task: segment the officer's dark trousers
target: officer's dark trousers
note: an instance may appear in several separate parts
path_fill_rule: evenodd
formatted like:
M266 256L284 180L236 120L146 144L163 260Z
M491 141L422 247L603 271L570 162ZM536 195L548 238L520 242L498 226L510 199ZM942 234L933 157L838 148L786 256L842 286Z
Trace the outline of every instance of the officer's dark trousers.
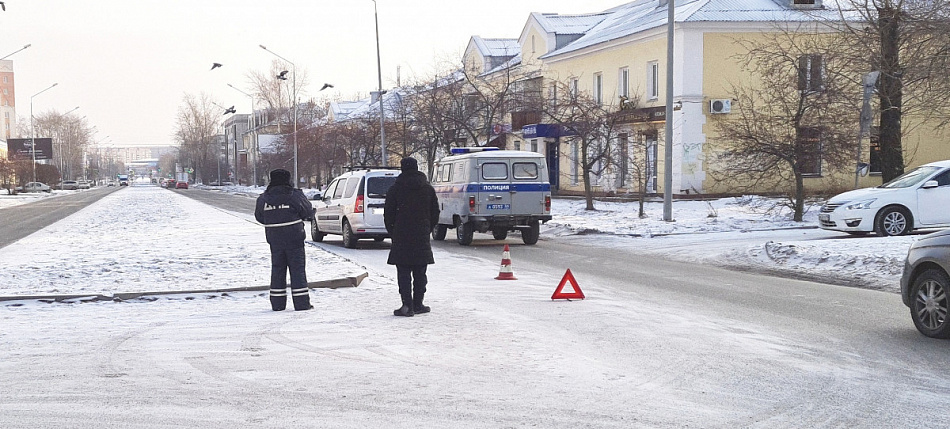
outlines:
M413 306L413 297L415 296L416 305L422 304L423 298L426 291L427 279L426 270L427 272L427 265L396 265L397 271L397 281L402 301L404 305Z
M310 298L305 266L306 256L304 247L292 249L271 249L272 265L270 291L270 299L274 312L286 309L287 287L286 278L289 269L291 281L291 292L294 310L306 310L310 308Z

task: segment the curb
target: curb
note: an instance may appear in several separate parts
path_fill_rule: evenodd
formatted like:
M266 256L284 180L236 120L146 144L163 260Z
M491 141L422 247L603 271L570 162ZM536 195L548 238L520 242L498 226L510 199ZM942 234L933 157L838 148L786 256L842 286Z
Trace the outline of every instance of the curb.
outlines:
M49 302L60 302L77 299L82 299L86 301L122 301L140 298L146 296L154 296L188 294L215 293L254 291L269 291L270 286L254 286L230 288L190 290L117 293L113 295L89 294L38 295L8 296L0 296L0 302L8 301L37 300ZM310 289L321 288L335 289L346 287L357 287L369 274L365 272L359 275L335 279L311 282L307 282Z

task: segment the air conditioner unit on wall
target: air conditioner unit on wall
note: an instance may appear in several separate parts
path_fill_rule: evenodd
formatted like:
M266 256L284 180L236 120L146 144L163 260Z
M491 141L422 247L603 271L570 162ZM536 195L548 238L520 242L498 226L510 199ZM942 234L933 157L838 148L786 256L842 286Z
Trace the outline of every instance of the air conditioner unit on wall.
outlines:
M723 114L731 112L731 99L710 99L709 109L710 113L715 114Z

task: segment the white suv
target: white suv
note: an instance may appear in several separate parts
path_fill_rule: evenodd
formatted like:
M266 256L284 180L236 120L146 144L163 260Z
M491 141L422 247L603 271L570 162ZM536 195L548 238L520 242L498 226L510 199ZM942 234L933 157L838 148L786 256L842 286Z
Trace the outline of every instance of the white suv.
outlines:
M314 202L314 215L311 224L311 233L313 241L320 242L328 234L342 235L344 247L355 248L358 240L371 238L378 242L389 237L383 218L386 194L400 173L400 170L382 169L365 169L345 173L334 179L323 192L322 199Z

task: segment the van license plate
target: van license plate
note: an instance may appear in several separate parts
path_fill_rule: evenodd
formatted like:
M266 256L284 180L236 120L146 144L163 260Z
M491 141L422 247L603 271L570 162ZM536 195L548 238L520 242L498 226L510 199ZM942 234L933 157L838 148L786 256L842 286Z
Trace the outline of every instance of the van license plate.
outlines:
M510 209L510 204L488 204L487 207L488 210L506 210Z
M384 208L374 208L373 210L373 214L376 215L383 215L384 213Z

